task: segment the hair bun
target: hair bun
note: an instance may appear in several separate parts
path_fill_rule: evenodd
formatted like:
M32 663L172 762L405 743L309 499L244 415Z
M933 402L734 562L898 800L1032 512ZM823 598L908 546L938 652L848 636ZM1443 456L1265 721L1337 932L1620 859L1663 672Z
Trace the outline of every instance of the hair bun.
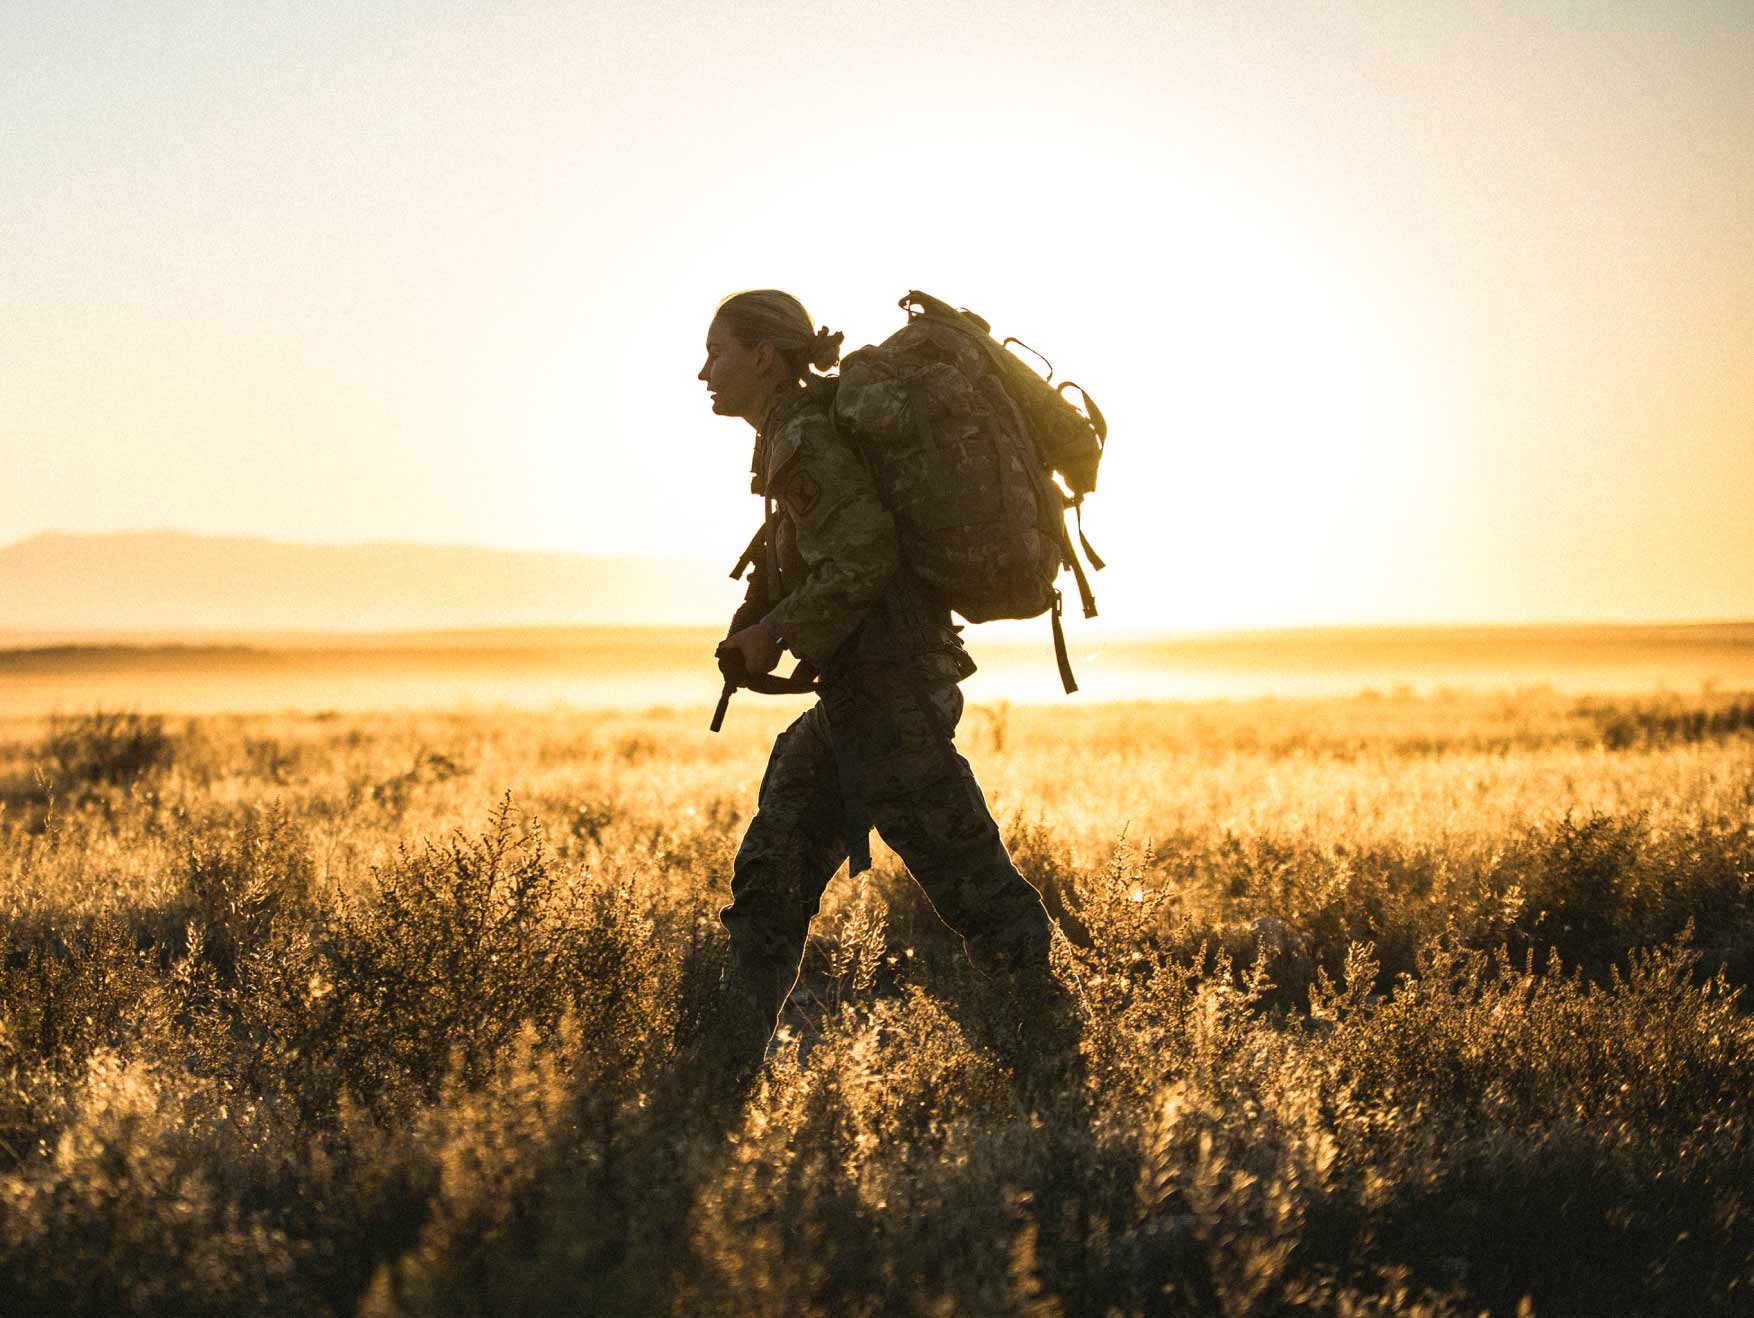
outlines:
M840 348L845 335L841 332L831 332L824 326L819 328L809 345L808 363L820 371L825 371L837 363L840 355Z

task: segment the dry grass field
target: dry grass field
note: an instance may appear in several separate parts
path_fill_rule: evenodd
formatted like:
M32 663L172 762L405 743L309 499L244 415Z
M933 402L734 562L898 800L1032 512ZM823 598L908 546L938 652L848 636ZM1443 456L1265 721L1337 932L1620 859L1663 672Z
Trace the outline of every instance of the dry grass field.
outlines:
M975 704L961 733L1019 862L1062 922L1058 969L1082 999L1084 1074L1052 1087L989 1041L999 1005L891 856L863 882L831 885L778 1047L746 1104L719 1103L680 1058L707 1018L723 948L715 918L768 746L789 708L743 697L718 738L689 712L14 717L0 723L0 1312L13 1313L1520 1313L1744 1313L1754 1309L1754 1030L1741 993L1754 971L1754 697L1565 696L1487 695L1041 708Z

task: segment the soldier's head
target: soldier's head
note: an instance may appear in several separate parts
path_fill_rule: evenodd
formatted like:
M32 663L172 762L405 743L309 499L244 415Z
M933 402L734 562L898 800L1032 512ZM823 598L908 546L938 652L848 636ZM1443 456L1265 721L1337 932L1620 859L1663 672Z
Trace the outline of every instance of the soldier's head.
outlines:
M715 414L741 417L756 426L775 395L810 378L813 371L825 371L837 363L843 334L824 328L813 330L810 316L798 299L779 290L765 289L736 293L719 304L708 330L705 361L697 377L706 383Z

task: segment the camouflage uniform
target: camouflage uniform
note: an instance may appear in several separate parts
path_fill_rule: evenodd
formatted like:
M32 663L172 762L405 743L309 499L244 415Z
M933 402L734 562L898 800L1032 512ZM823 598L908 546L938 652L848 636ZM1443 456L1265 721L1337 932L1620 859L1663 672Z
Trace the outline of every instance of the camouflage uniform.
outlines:
M894 524L857 454L833 431L823 386L786 396L767 415L756 440L752 489L769 500L768 543L732 632L763 618L787 648L820 672L821 699L777 738L761 785L757 811L736 855L731 904L720 913L732 939L725 994L733 1019L726 1044L741 1056L758 1060L796 976L809 924L832 873L852 854L854 874L865 866L865 820L902 859L946 922L964 937L970 957L985 970L1046 967L1051 926L1038 894L1013 866L971 770L952 742L964 701L956 683L975 670L948 615L898 563Z

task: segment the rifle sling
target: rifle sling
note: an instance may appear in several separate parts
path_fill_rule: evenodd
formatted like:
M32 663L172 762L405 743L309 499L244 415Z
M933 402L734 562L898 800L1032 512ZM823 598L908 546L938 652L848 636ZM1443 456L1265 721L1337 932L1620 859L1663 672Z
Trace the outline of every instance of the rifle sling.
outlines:
M821 689L814 670L806 663L800 662L789 675L782 676L774 673L758 674L742 674L738 680L738 685L761 694L779 695L816 693Z
M865 805L861 774L857 760L845 740L834 728L832 715L825 700L822 709L827 718L830 744L842 800L843 827L848 855L849 877L856 877L872 867L869 839L870 821Z

